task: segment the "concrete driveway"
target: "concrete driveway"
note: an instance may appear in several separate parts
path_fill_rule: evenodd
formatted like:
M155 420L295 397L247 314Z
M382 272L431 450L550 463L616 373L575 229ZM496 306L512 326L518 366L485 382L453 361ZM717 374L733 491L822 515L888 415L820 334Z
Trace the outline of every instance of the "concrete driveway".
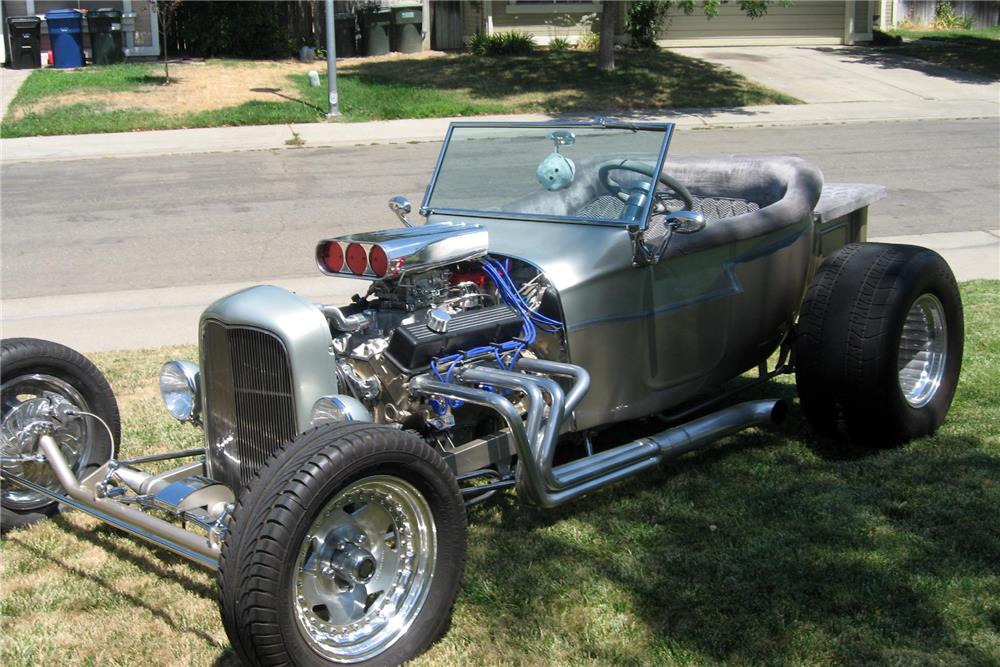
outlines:
M922 104L937 101L983 101L996 102L1000 97L1000 84L979 76L876 49L864 47L807 47L773 46L769 47L704 47L671 49L679 54L704 60L730 69L742 75L796 97L808 103L830 103L885 102Z
M0 121L5 115L8 107L16 95L20 86L33 70L17 70L4 67L0 67Z

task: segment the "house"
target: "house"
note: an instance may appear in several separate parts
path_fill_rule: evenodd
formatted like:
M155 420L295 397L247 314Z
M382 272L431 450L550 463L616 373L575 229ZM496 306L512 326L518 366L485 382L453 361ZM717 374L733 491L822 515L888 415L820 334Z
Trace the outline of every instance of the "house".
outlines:
M149 0L1 0L0 5L0 21L6 34L6 21L7 17L37 15L44 18L45 13L54 9L73 8L87 10L102 8L111 8L123 12L123 45L126 56L159 56L160 50L159 29L155 13L151 12ZM46 23L42 21L41 48L43 53L51 50ZM84 23L84 46L89 56L89 37Z
M871 41L873 16L888 14L882 8L899 0L796 0L788 7L777 4L770 7L766 17L751 20L741 10L736 0L722 0L720 15L709 20L701 11L700 4L690 16L674 8L661 44L673 46L837 45ZM456 42L454 17L448 22L438 20L440 14L461 14L461 40L466 41L478 31L490 33L517 30L534 34L537 42L543 44L558 36L574 41L584 32L592 30L590 23L598 19L603 10L603 2L584 0L483 0L479 2L432 2L435 48L446 48ZM625 42L624 19L627 2L616 3L618 15L618 40ZM452 26L448 36L436 34L448 25Z

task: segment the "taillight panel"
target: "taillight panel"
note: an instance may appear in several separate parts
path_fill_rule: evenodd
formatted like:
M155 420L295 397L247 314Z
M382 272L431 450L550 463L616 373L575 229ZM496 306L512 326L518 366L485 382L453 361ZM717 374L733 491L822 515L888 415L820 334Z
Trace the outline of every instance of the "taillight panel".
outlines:
M322 240L317 246L316 257L318 268L327 275L347 276L372 280L397 278L409 273L445 266L485 256L488 248L488 231L481 226L462 223L436 223L417 227L362 233Z

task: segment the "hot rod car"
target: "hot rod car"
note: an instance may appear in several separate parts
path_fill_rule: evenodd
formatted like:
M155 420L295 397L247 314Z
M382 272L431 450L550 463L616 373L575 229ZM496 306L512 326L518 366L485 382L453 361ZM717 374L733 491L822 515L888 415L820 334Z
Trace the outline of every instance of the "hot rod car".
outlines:
M666 159L673 125L597 119L578 123L455 123L450 127L421 207L424 224L410 222L411 204L399 196L389 202L403 227L321 240L314 251L318 269L333 279L357 281L358 293L348 305L315 304L274 285L248 288L211 303L199 319L199 361L167 361L160 374L161 395L171 416L204 428L204 448L121 459L119 414L109 385L92 363L66 347L30 338L2 342L2 517L4 529L21 526L69 506L217 571L221 616L235 651L246 664L398 664L421 653L446 630L465 566L466 506L514 488L521 502L552 508L746 428L778 422L787 408L779 399L736 403L733 380L756 368L760 382L794 371L802 411L818 432L864 445L890 446L933 432L946 416L956 387L963 349L962 308L954 277L941 256L920 247L865 243L868 206L885 195L880 186L824 184L819 169L793 156ZM144 471L151 462L189 461L156 473Z

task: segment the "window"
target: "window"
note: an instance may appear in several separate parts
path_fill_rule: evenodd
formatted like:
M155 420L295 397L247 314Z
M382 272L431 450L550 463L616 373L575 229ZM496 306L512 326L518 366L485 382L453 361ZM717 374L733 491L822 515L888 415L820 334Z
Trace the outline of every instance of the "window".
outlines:
M508 14L521 13L581 13L600 12L603 4L598 0L508 0L506 9Z

